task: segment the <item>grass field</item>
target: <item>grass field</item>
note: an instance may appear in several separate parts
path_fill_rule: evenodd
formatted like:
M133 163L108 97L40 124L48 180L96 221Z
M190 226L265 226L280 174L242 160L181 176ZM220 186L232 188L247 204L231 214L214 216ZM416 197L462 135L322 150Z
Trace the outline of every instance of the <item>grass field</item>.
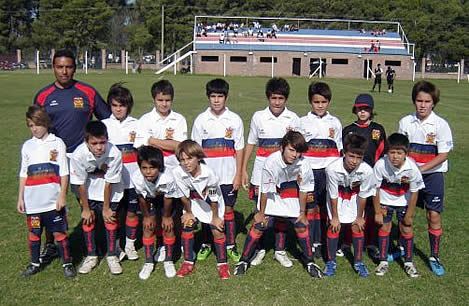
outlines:
M144 282L136 278L143 261L123 263L124 274L117 276L110 275L105 260L90 274L68 281L64 279L58 259L30 279L22 279L18 276L29 261L25 217L16 212L18 162L20 146L30 136L25 124L24 114L36 91L55 79L50 71L37 76L29 72L1 73L0 75L1 109L3 114L0 123L0 154L3 164L0 168L0 190L3 195L0 207L0 305L84 304L89 305L113 304L120 305L162 304L189 305L215 304L264 305L320 304L333 305L377 304L468 305L469 267L468 263L469 203L465 191L468 185L464 182L469 169L467 162L469 151L468 125L469 121L469 85L465 83L458 84L454 81L434 81L441 89L441 101L435 110L450 122L453 132L455 149L450 155L450 170L446 177L445 211L443 215L444 233L441 244L441 258L447 270L446 276L439 278L433 275L427 266L428 240L426 221L422 210L417 211L415 219L415 232L416 252L414 260L421 275L419 279L409 279L399 263L391 263L389 274L382 278L372 275L367 279L360 279L353 271L350 263L344 258L338 258L337 275L332 279L312 280L297 261L291 269L282 268L272 257L272 250L266 257L264 264L250 269L244 277L233 277L226 281L218 280L214 255L205 261L197 263L195 274L183 279L165 279L161 265L157 265L150 279ZM135 105L132 115L137 118L152 108L150 85L161 77L147 72L140 75L125 75L120 71L103 73L76 74L76 78L93 85L105 96L111 84L123 80L133 93ZM242 116L247 131L252 113L266 106L264 88L267 78L228 77L231 90L227 106ZM165 75L174 85L176 92L173 108L187 117L189 127L197 114L206 109L205 84L211 76ZM398 119L413 110L410 94L413 82L397 80L393 96L385 91L375 94L376 121L384 125L388 134L396 130ZM334 91L330 110L346 125L355 120L351 110L355 95L370 90L372 83L362 80L325 79ZM307 96L308 79L302 78L290 78L291 93L287 106L301 116L308 111ZM79 261L82 252L79 208L76 201L69 195L70 232L73 244L73 253ZM235 209L246 218L253 207L245 192L241 192ZM237 237L238 247L242 248L246 234L241 233ZM375 266L369 258L364 259L371 273Z

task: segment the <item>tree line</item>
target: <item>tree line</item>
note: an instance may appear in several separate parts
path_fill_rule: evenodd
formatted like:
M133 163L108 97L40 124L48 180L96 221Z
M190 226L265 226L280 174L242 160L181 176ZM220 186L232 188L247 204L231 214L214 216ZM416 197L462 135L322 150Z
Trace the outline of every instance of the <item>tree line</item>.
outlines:
M391 0L387 1L375 0L291 0L287 1L263 0L96 0L0 0L0 54L10 53L17 49L31 49L48 50L52 48L70 48L77 51L106 49L117 52L122 49L132 50L133 54L141 54L161 49L162 21L162 9L164 5L164 54L172 52L192 40L194 15L254 16L277 17L327 18L393 21L399 21L404 29L410 42L416 43L416 58L429 57L435 62L456 61L469 56L469 0ZM345 24L301 24L305 27L313 26L318 27L339 28ZM213 18L208 22L216 22Z

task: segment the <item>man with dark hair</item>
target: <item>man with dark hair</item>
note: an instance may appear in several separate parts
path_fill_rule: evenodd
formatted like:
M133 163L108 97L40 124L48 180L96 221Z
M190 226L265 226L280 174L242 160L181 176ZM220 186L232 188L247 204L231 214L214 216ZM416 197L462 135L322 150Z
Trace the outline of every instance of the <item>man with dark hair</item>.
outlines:
M75 57L72 51L63 49L56 52L53 57L52 68L56 78L54 82L41 89L34 97L33 103L39 105L45 109L51 120L51 132L62 139L66 146L67 155L69 155L83 142L84 136L84 130L86 125L94 114L99 120L110 117L110 108L95 89L89 85L73 79L76 68ZM57 250L54 244L52 235L46 232L47 241L40 257L42 263L48 263L54 258L58 256Z
M378 64L374 71L375 78L373 87L371 91L373 92L376 86L377 85L378 85L378 89L380 93L381 92L381 88L382 78L383 71L381 67L381 64Z

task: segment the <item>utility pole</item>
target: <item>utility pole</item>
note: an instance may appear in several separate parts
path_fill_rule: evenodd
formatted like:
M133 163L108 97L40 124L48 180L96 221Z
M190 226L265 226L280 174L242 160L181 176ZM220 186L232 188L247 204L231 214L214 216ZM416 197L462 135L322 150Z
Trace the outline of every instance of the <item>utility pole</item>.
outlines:
M161 31L161 59L164 59L164 4L162 7L162 14Z

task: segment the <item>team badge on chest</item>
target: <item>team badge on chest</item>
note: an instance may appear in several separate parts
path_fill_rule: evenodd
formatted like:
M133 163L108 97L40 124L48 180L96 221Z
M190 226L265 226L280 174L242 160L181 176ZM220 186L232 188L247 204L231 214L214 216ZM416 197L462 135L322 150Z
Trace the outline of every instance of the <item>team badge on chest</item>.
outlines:
M55 161L53 162L57 161L58 153L58 151L54 149L50 151L49 154L49 160L51 161Z
M333 128L329 128L329 138L334 138L335 136L335 130Z
M405 176L402 176L400 181L401 181L402 184L406 184L409 183L409 178Z
M435 133L428 133L426 136L426 142L429 143L435 143L436 135Z
M165 138L168 139L173 139L174 135L174 129L172 128L166 128L165 133Z
M225 138L232 138L233 136L233 128L229 127L227 129L226 127L225 134Z
M129 142L130 142L134 143L135 141L136 136L136 132L135 131L131 131L130 133L129 131Z
M83 108L84 106L84 101L83 97L74 97L73 99L73 103L75 108Z
M372 135L372 139L375 140L379 140L379 139L381 135L380 130L373 129L371 135Z

